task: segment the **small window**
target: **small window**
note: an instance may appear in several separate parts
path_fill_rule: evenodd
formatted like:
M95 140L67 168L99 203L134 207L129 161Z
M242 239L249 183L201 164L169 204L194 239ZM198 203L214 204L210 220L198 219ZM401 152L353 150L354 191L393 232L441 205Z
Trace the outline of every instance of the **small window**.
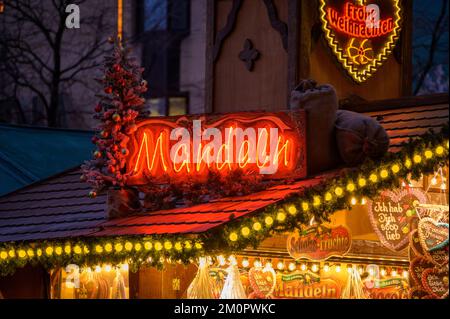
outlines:
M161 30L166 30L168 27L168 5L167 0L145 0L144 5L144 14L143 25L144 31Z
M170 98L169 99L169 110L168 115L171 116L175 116L187 114L187 98L185 97L172 97Z

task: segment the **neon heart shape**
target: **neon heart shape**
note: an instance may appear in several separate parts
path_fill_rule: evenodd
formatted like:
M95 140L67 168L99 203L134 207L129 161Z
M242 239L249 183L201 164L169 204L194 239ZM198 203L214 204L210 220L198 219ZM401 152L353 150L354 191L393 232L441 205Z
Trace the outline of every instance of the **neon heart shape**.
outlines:
M449 224L445 223L438 222L431 218L425 217L420 220L418 226L418 231L420 242L424 250L431 252L441 249L448 245L449 241Z
M426 269L433 268L434 264L430 261L424 258L419 257L415 257L410 263L409 271L410 275L414 282L417 286L422 287L422 277L423 273Z
M258 298L268 298L273 292L275 288L276 282L276 273L272 268L268 267L253 267L249 270L249 274L248 276L251 287L252 287L254 296Z
M320 0L320 16L327 41L337 58L347 72L356 82L360 83L365 81L374 74L392 52L399 37L402 10L400 4L400 0L357 0L353 1L345 0Z
M448 297L449 293L449 286L448 277L449 275L448 270L441 270L434 268L429 268L424 271L422 275L422 284L425 290L431 295L436 298L444 299Z
M386 247L393 251L399 251L407 247L409 242L410 224L416 218L414 202L427 203L427 196L421 190L410 188L412 189L403 189L396 191L383 191L380 196L373 200L368 202L368 213L371 224L381 243Z

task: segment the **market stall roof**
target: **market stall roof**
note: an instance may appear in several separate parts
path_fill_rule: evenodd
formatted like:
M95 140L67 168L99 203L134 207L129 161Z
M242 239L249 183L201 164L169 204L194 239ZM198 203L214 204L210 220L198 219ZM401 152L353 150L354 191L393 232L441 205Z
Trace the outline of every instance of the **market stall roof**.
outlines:
M0 126L0 195L6 194L10 192L23 187L34 182L39 181L52 175L80 164L89 157L94 147L91 141L93 131L87 131L28 126L22 126L6 124L1 123Z
M330 175L323 175L285 185L280 185L264 191L241 197L226 198L186 208L178 208L155 212L150 212L136 216L108 221L106 214L106 195L100 195L93 199L86 196L90 189L89 185L80 180L80 168L74 168L58 175L33 184L0 198L0 242L52 239L85 236L99 236L192 233L200 233L239 217L252 213L281 200L293 192L299 192L302 188L315 185ZM400 143L410 137L418 136L428 129L439 128L448 121L448 103L446 104L425 105L397 110L371 112L367 114L377 119L385 128L391 138L391 152L399 151Z

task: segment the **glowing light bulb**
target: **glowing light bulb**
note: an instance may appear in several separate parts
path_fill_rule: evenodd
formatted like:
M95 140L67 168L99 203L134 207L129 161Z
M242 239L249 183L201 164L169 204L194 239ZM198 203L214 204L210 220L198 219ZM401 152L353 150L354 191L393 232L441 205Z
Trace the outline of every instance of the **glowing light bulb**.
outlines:
M226 263L226 261L223 255L219 255L218 257L217 255L217 259L220 266L224 266Z
M297 209L294 205L290 205L288 208L288 210L289 214L294 215L297 213Z
M318 270L318 266L315 264L313 264L311 268L311 269L313 272L317 272Z
M262 264L260 260L259 259L255 259L254 264L253 262L254 267L258 267L256 268L262 267Z
M368 201L364 198L362 198L361 203L363 205L365 205L367 202Z
M358 269L359 274L362 275L364 270L363 271L363 267L360 266Z
M121 270L123 271L127 271L129 270L129 266L128 263L125 263L121 265ZM151 263L151 260L150 261Z
M245 257L242 261L242 265L245 269L246 268L249 266L249 260L246 258Z
M433 185L437 185L437 181L436 177L433 177L431 180L431 184Z
M396 270L395 269L391 271L391 276L393 276L394 277L398 275L396 274L398 274Z
M262 228L261 223L257 222L256 222L253 224L253 229L256 231L262 230L260 229Z
M277 264L277 269L279 270L283 270L285 266L283 262L281 261L280 260Z
M339 273L341 270L341 266L338 264L337 266L336 264L335 271Z
M381 269L380 273L382 276L386 276L386 271L383 267L383 269Z
M355 197L352 197L351 201L351 205L356 205L357 201Z
M446 190L446 188L447 188L445 183L442 183L440 187L441 190Z
M404 278L408 278L408 274L409 275L407 270L404 270L402 274Z
M235 242L236 240L237 242L238 236L235 232L232 232L229 236L230 241Z
M306 271L307 269L307 268L306 264L301 264L300 270L301 268L302 271Z
M283 212L278 212L277 217L276 217L279 222L284 222L286 218L286 214Z
M350 264L348 265L347 266L347 272L350 273L352 272L352 265Z
M112 270L112 266L108 264L106 264L105 267L104 266L106 272L110 272Z
M95 272L100 273L101 271L101 267L100 266L96 266L95 268Z
M265 219L265 221L266 225L267 225L269 226L273 224L273 218L271 216L267 216Z
M355 189L355 185L352 183L348 183L346 188L349 192L353 192Z
M343 189L340 187L336 187L335 190L335 194L338 196L342 196L343 192Z
M328 263L325 263L323 268L324 272L329 272L330 268Z
M245 237L247 237L250 233L250 229L247 227L243 227L241 230L242 235Z
M288 267L289 271L293 271L297 268L296 267L295 263L291 262L292 263L289 263Z

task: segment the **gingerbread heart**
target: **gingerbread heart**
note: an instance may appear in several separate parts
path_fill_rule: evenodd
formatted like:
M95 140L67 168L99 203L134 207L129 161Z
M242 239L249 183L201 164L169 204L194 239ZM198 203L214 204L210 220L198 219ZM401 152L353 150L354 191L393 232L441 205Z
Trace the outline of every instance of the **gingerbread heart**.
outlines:
M449 224L445 223L438 222L431 218L425 217L420 220L418 226L418 233L421 244L424 250L429 251L433 251L441 249L449 244Z
M433 297L443 299L448 297L449 293L449 276L448 269L444 270L440 270L435 268L429 268L424 271L422 275L422 284L425 290Z
M419 238L417 229L416 229L412 231L409 236L409 243L410 247L414 253L415 256L420 257L424 256L424 252Z
M359 83L367 80L378 69L391 53L399 36L401 27L401 11L400 0L373 0L369 1L359 0L352 1L344 0L320 0L320 14L325 37L330 47L343 67L354 80Z
M409 271L411 279L413 280L413 284L412 282L411 285L414 284L420 287L422 287L422 275L425 270L434 267L434 264L430 261L424 258L420 257L415 257L410 263Z
M368 202L368 213L371 224L381 243L386 247L393 251L400 251L408 245L411 222L415 219L416 212L415 207L419 204L427 201L426 194L417 189L405 189L395 191L383 191L380 196L373 200Z
M276 283L276 274L272 267L252 267L249 271L249 276L248 274L250 284L253 290L254 294L257 298L267 298L271 295L274 290Z

